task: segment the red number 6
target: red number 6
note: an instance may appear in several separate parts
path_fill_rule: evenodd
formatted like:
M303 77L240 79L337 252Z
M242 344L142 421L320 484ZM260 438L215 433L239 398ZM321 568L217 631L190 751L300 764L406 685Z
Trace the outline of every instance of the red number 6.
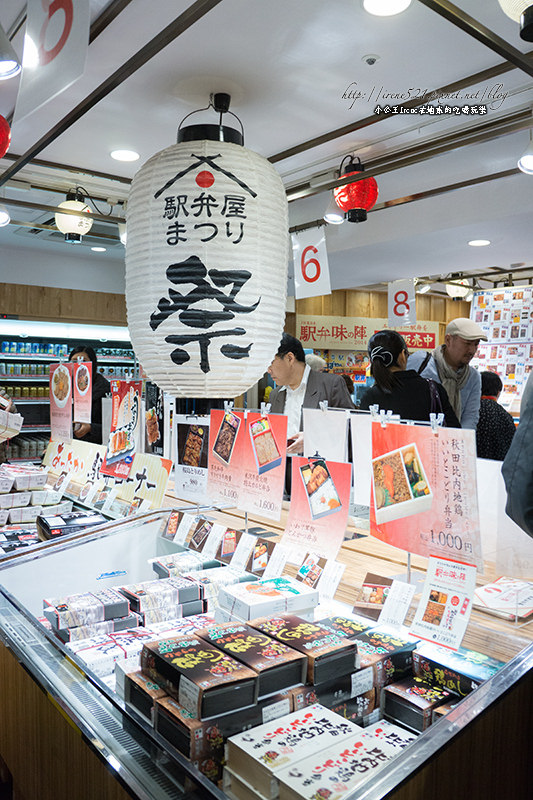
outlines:
M43 10L48 13L41 29L39 40L39 62L41 66L45 65L54 59L60 52L67 40L72 28L73 16L73 9L72 0L52 0L47 10L46 5L46 0L42 0ZM52 49L46 51L45 44L45 39L48 25L53 15L59 10L63 10L65 16L63 30L58 41Z
M305 260L308 250L315 254L319 251L314 246L310 245L303 250L301 258L301 270L304 280L310 283L315 282L320 277L321 269L319 261L315 258L310 258ZM313 277L308 277L307 270L310 264L315 266L316 271Z

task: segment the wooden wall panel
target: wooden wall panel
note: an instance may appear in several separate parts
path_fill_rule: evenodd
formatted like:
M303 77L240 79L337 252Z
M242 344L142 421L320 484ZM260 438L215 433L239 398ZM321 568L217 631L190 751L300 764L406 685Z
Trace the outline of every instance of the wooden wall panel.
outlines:
M0 288L0 313L17 316L19 319L126 325L126 313L125 296L121 294L107 293L49 287L44 287L1 283Z

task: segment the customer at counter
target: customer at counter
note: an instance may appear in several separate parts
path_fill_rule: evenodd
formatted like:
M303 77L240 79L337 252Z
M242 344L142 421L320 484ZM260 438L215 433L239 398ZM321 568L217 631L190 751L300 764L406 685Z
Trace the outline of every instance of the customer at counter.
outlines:
M476 431L477 457L482 458L503 461L511 445L516 430L513 418L498 402L503 386L501 379L497 373L490 371L483 371L481 375L482 391L479 422Z
M405 419L420 421L429 421L431 412L443 412L445 425L449 427L461 427L443 386L435 381L429 381L422 377L414 369L407 369L408 357L408 349L405 341L400 334L392 330L382 330L374 334L368 342L368 350L371 367L371 373L375 380L375 385L367 390L361 398L360 409L367 410L372 405L378 405L380 410L389 410Z
M468 318L457 318L448 323L445 336L445 343L430 353L418 352L410 356L408 364L409 369L414 369L426 378L435 380L443 385L446 391L451 405L463 428L476 429L479 417L481 394L481 378L479 372L469 365L476 352L481 340L487 341L486 335L478 325Z
M286 452L291 456L303 452L302 408L318 409L320 401L327 401L329 407L351 409L355 408L342 377L335 374L312 371L305 361L305 355L301 341L284 332L278 351L268 370L276 385L269 398L272 413L286 414L288 418L288 435L289 445Z
M531 373L523 393L520 410L520 420L517 430L502 466L502 472L507 492L506 514L531 537L533 537L533 373Z
M69 361L74 362L92 362L92 400L91 423L83 423L75 422L73 432L75 437L84 441L100 444L102 444L102 398L111 393L111 387L109 381L98 371L97 364L97 357L93 348L89 345L79 345L74 347L69 356Z

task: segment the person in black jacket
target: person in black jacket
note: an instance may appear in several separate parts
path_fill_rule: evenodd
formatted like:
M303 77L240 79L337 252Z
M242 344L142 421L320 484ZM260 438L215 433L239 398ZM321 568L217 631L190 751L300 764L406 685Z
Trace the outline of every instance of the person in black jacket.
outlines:
M368 350L371 366L371 373L375 380L375 385L365 391L361 399L360 408L364 410L373 405L378 405L380 410L389 410L405 419L420 421L429 421L431 411L438 412L442 409L446 426L460 428L461 426L450 404L444 387L436 382L431 383L415 371L406 369L408 354L406 342L400 334L392 330L382 330L374 334L368 342ZM433 393L438 399L437 403L432 402Z
M490 371L483 371L481 375L481 397L480 414L476 432L477 456L481 458L504 461L516 431L513 417L497 402L503 387L502 381L497 373Z
M83 361L92 363L92 400L91 423L75 423L73 432L75 437L84 441L100 444L104 443L102 440L102 398L111 393L111 387L109 381L97 370L97 358L94 349L89 345L79 345L72 350L69 356L69 361L74 362L78 362Z

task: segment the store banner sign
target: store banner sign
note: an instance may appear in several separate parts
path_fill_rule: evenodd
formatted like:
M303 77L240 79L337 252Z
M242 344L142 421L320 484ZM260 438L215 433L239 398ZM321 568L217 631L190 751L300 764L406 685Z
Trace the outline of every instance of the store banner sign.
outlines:
M287 430L287 417L283 415L262 415L258 413L247 413L246 418L246 431L243 442L242 461L242 490L240 494L239 509L273 520L279 520L281 516L285 478Z
M372 422L372 486L370 510L370 534L406 551L427 557L434 555L445 558L457 558L483 571L483 563L477 493L475 431L450 428L439 428L434 432L430 426L377 422Z
M50 364L50 388L49 392L50 400L51 439L58 441L65 442L72 439L72 427L73 369L74 365L70 363Z
M104 460L106 449L104 445L100 445L74 439L70 442L52 440L49 444L43 458L43 465L47 466L54 475L63 472L68 472L72 474L72 479L84 486L88 481L93 483L100 478L100 469Z
M74 408L74 423L91 423L92 401L92 362L73 363L73 386Z
M129 476L135 454L139 449L141 429L141 406L142 382L112 380L111 384L112 398L112 415L111 430L107 447L105 462L101 472L116 478L125 478Z
M416 323L416 305L415 280L413 278L393 281L388 283L388 327L394 327L406 325L410 326Z
M88 46L90 18L90 4L88 0L28 0L26 8L27 12L22 75L14 115L15 124L62 92L76 81L84 72Z
M208 498L208 459L210 420L210 416L178 415L174 417L173 432L174 440L175 492L178 497L198 503L205 503Z
M321 458L310 458L292 457L292 466L291 502L285 532L282 539L283 546L293 551L298 550L302 557L309 552L327 559L335 559L343 541L347 523L349 507L351 482L351 464L347 463L328 461ZM297 564L301 564L300 557Z
M474 566L460 561L433 556L428 559L426 578L419 604L410 629L410 635L456 650L460 647L471 614L476 584L476 570Z
M130 513L136 507L156 509L164 506L164 498L167 488L172 465L172 461L153 454L135 453L129 476L120 483L117 496L120 500L130 504Z
M301 341L305 348L317 348L354 351L358 350L366 352L368 340L376 332L390 327L387 318L345 317L318 315L296 315L296 335ZM407 328L404 323L393 327L403 336L410 350L418 349L429 350L435 349L439 343L439 323L431 321L419 321Z
M296 299L306 298L331 294L330 276L324 228L315 228L292 235L292 242L294 269L295 293Z
M348 461L348 438L347 434L348 428L349 412L337 410L303 409L304 443L304 456L308 457L318 453L328 460L335 461Z

